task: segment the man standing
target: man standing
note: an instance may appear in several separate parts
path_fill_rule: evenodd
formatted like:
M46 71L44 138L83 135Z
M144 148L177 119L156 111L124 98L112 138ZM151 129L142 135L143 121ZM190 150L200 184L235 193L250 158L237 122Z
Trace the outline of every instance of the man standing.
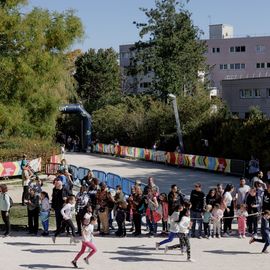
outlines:
M191 237L195 237L196 222L197 224L198 222L198 233L197 237L200 238L201 238L202 230L202 218L204 207L204 199L205 195L202 191L200 182L195 184L195 188L196 189L192 190L190 197L190 201L192 205L191 208L191 218L192 222Z
M241 204L245 204L246 200L246 197L250 189L250 188L247 184L246 186L246 182L245 178L241 177L243 178L240 178L240 185L236 192L236 206L238 210Z

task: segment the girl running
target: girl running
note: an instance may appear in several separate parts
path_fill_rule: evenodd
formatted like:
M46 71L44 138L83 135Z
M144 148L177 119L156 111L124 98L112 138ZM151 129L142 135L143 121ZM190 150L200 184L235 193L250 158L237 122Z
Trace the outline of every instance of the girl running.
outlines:
M76 256L72 262L71 262L75 268L78 268L77 263L78 260L85 251L88 246L91 250L88 256L84 258L85 263L88 264L89 264L89 258L97 252L96 246L93 244L93 240L94 236L93 235L94 229L94 225L98 224L97 223L97 221L96 217L92 216L91 216L90 220L86 219L84 220L82 230L82 237L83 237L81 250L80 251Z
M67 202L65 206L61 209L61 213L63 217L63 220L60 228L56 230L56 231L52 239L55 244L56 237L63 231L65 231L66 228L71 228L72 232L72 235L70 239L70 243L74 243L78 242L75 239L75 229L74 225L72 221L72 213L74 212L75 202L75 197L74 195L67 197Z

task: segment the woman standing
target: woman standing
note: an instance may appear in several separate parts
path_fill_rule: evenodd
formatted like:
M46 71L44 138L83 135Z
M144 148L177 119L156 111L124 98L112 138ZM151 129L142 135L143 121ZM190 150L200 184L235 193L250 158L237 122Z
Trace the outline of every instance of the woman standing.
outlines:
M42 236L48 236L49 234L49 224L50 208L49 197L47 192L43 191L42 191L40 195L41 197L41 207L40 216L44 231L43 230Z
M11 205L11 201L10 197L7 192L8 191L7 184L6 186L5 184L0 186L0 206L1 214L5 227L4 237L9 236L10 232L10 225L9 214Z
M223 198L224 214L223 219L224 217L224 236L227 237L228 237L231 231L231 229L234 213L234 207L232 193L234 190L234 186L230 184L228 184L225 189L224 191Z

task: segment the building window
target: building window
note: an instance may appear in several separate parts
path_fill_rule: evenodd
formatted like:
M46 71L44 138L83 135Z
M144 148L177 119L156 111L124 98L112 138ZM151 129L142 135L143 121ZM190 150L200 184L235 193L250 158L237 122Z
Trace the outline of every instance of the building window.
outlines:
M261 98L261 89L257 88L253 88L255 89L240 89L240 98L243 99L257 98Z
M269 99L270 97L270 88L266 88L266 94Z
M264 53L266 50L266 46L262 45L256 45L255 49L256 53Z
M230 64L229 66L231 70L232 70L236 69L234 70L238 69L237 70L241 69L245 69L245 64L243 63L236 63L234 64ZM224 66L223 64L223 69L225 69Z
M231 53L238 52L245 52L246 50L246 46L232 46L231 48L230 46L230 51Z
M216 48L212 48L212 53L220 53L220 48L218 47Z
M265 68L267 66L268 68L268 63L261 62L263 63L256 63L256 68L259 68L257 69L261 68Z
M270 68L270 63L268 61L267 66L267 68Z
M261 96L261 89L253 89L253 97L256 98L260 98Z

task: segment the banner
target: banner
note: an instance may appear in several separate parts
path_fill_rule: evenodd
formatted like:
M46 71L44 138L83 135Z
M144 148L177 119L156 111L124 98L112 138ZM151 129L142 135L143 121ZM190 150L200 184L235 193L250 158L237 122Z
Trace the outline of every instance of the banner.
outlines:
M15 161L13 162L6 162L0 163L0 177L7 177L18 176L22 174L21 165L21 161ZM29 161L29 163L34 172L38 172L41 171L41 163L42 159L40 158L39 158Z

